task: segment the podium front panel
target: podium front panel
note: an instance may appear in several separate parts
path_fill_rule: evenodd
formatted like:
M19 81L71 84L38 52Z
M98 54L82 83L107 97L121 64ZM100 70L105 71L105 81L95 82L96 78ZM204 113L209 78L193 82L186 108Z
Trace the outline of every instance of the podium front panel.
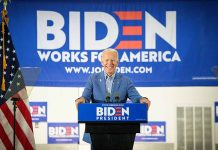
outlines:
M110 133L115 134L122 134L129 133L127 134L134 133L140 133L140 123L86 123L85 132L88 133L95 133L106 134Z
M121 103L97 103L94 103L90 104L80 104L78 107L78 122L81 123L147 123L147 105L143 104L133 103L135 104Z

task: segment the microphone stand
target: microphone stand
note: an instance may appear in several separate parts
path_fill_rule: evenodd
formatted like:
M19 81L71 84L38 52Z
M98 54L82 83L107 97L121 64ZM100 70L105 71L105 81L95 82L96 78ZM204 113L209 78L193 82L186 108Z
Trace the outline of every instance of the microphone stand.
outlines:
M13 103L14 119L13 117L14 122L13 120L14 125L13 132L13 142L14 148L13 149L15 150L16 148L15 140L16 134L16 111L17 105L16 107L16 102L20 100L20 98L11 98L11 100Z
M110 94L111 93L107 92L106 93L105 103L109 103L110 101Z
M109 103L110 99L110 96L108 96L110 95L106 96L106 103Z
M119 94L117 92L115 95L115 99L116 103L119 103Z

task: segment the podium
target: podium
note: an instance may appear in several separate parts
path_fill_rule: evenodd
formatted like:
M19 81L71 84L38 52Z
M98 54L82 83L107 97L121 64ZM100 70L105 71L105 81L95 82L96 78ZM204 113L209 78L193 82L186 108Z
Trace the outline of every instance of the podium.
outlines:
M147 105L143 104L112 103L96 103L92 104L80 104L78 107L78 123L86 123L85 132L90 133L92 144L92 149L95 150L132 150L135 138L135 134L140 132L140 123L147 123Z

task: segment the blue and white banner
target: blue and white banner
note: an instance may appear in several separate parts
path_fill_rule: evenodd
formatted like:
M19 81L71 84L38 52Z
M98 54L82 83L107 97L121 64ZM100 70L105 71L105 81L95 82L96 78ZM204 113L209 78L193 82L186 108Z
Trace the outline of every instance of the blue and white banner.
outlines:
M162 122L161 121L157 122L149 122L146 124L141 124L140 127L140 133L137 133L135 139L136 142L166 142L166 122Z
M17 0L8 5L9 26L16 50L22 67L41 67L41 73L37 85L44 86L84 86L90 73L99 72L102 70L100 60L102 50L109 47L119 50L119 58L120 62L117 71L123 73L131 78L136 86L217 86L218 82L211 70L218 65L218 47L217 38L218 32L217 28L218 24L218 2L214 1L180 1L176 4L173 0L167 1L135 1L95 0L91 1L85 0L81 1L59 0L52 1L46 0L33 1Z
M215 102L215 112L214 110L215 114L215 122L218 123L218 102Z
M133 103L135 104L117 103L103 103L105 104L99 103L95 103L91 104L82 104L78 106L78 120L80 123L95 122L143 122L143 123L147 122L147 106L143 104L139 104Z
M48 123L48 144L63 143L78 143L79 139L79 133L78 124L76 123Z
M35 122L47 122L47 102L31 102L29 103L30 107L30 110L32 118L32 121Z

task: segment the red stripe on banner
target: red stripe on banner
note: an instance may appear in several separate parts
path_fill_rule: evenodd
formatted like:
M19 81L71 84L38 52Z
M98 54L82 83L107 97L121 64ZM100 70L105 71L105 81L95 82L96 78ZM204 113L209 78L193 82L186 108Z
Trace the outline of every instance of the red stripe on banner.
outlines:
M119 16L118 17L121 19L119 20L142 20L142 12L138 11L116 11L115 14Z
M38 114L38 106L32 106L33 111L32 114Z
M28 109L23 100L22 100L18 102L17 101L17 106L25 119L29 127L31 128L32 132L33 132L32 124L32 120L29 109Z
M66 127L66 135L71 135L71 127Z
M142 27L140 26L123 26L123 35L142 35Z
M116 113L121 113L121 110L116 110Z
M115 109L121 109L123 107L115 107Z
M121 41L116 48L117 49L141 49L142 47L142 41Z
M151 132L152 134L156 134L157 132L157 126L151 126L152 130Z
M13 146L6 133L5 132L3 127L1 123L0 126L0 139L1 139L3 143L5 148L8 150L12 150L13 148Z
M33 150L33 148L31 144L29 142L25 134L17 121L16 122L16 135L20 142L24 148L29 150ZM13 115L7 105L3 105L2 108L2 110L5 116L12 128L14 128Z

